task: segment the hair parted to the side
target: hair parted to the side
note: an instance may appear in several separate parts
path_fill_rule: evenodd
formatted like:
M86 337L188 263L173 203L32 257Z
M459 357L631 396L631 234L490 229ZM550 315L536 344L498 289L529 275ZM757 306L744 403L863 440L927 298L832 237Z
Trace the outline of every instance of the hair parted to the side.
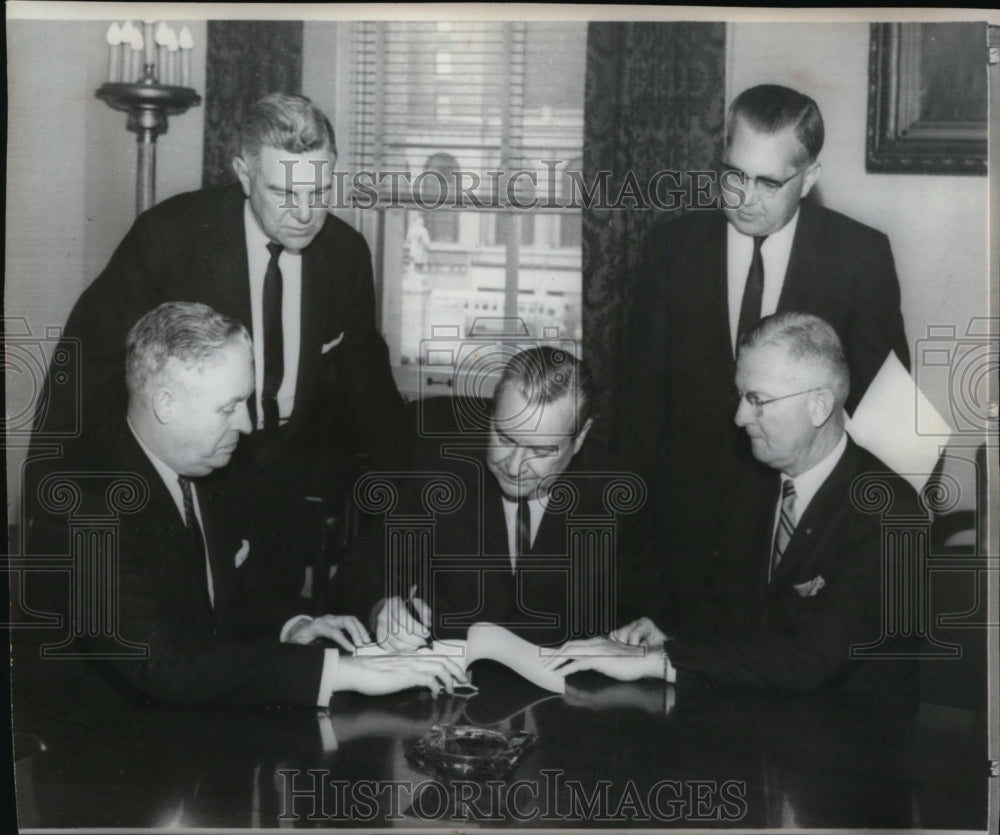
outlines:
M190 302L166 302L145 314L130 330L126 339L126 382L129 394L133 396L145 390L151 385L163 381L169 360L174 359L185 368L198 368L209 364L231 344L240 343L251 349L251 340L246 328L238 321L217 312L207 305Z
M783 350L794 361L813 365L825 370L827 378L825 382L833 392L838 404L842 406L848 396L850 384L849 367L841 341L833 327L821 318L812 314L796 312L786 312L765 317L741 337L738 348L738 355L758 349L766 345L773 345Z
M539 406L559 400L568 395L573 396L576 407L576 433L581 430L589 419L593 393L593 381L588 368L583 362L564 349L552 346L539 345L520 352L508 359L494 393L495 400L506 385L516 385L525 398L529 406Z
M810 97L790 88L774 84L763 84L748 89L739 94L730 106L727 125L726 144L730 144L737 117L744 119L756 131L767 134L775 134L792 127L810 163L816 160L823 146L825 133L822 116L816 102Z
M296 154L327 148L335 156L337 152L334 130L325 114L306 97L275 92L265 96L254 103L242 123L240 130L240 154L245 160L256 156L262 147L270 147Z

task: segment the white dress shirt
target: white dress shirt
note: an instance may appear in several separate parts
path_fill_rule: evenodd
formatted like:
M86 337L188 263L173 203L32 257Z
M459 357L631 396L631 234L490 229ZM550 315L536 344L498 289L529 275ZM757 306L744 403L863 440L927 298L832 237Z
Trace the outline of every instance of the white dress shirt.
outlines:
M839 462L847 446L847 436L845 431L832 451L814 466L793 479L784 474L781 475L782 488L785 481L792 481L795 491L795 499L793 503L796 525L798 524L815 495ZM781 502L779 498L775 512L775 516L772 531L772 541L780 521L781 511Z
M773 314L777 309L786 273L799 214L797 210L791 220L780 230L768 236L760 248L764 269L764 284L761 308L761 318ZM729 319L731 343L735 352L738 322L747 278L753 255L754 241L752 236L742 235L730 222L727 226L727 276Z
M294 406L301 339L301 293L302 255L286 250L281 251L278 262L282 275L282 322L284 373L277 397L280 424L284 424L290 418ZM264 368L263 309L263 288L266 271L271 256L267 246L270 240L260 227L247 200L244 211L244 223L247 248L255 371L257 429L263 429L264 417L261 402Z

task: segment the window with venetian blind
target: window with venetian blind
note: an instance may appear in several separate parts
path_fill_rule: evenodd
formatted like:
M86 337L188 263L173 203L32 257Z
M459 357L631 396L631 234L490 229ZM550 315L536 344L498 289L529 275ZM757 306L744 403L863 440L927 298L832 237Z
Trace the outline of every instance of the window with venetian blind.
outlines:
M567 173L581 168L586 23L478 22L364 22L352 24L352 137L350 166L375 214L375 259L383 295L383 326L403 389L415 390L406 374L432 384L451 382L429 375L421 345L441 332L466 337L473 327L502 329L516 322L526 336L580 339L581 211L570 198Z

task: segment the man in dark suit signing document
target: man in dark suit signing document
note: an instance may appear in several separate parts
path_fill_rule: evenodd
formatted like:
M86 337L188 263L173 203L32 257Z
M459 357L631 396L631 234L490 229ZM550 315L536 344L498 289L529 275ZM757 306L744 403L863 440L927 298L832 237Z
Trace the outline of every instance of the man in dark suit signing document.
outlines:
M362 625L352 617L296 615L297 600L252 587L253 565L260 557L245 537L246 514L203 489L205 477L228 464L242 436L252 431L248 403L254 392L253 347L245 327L201 304L174 302L158 306L130 329L126 361L128 411L107 420L101 438L89 446L75 445L62 470L42 480L31 544L34 563L24 573L23 601L38 620L15 631L14 720L16 731L48 740L110 720L130 706L162 702L189 704L327 706L333 693L345 689L376 695L411 687L429 687L435 694L467 679L448 659L417 655L360 659L314 642L326 638L348 650L369 639ZM70 554L73 567L54 570L48 557Z
M851 650L882 641L883 568L884 532L883 515L911 519L923 518L912 486L848 438L844 428L844 407L849 391L849 368L836 331L816 316L787 312L768 317L741 337L735 380L738 399L734 423L748 435L754 457L773 472L766 491L759 490L760 481L752 477L737 487L721 549L715 556L707 583L684 602L689 610L684 629L662 629L646 617L616 632L617 641L602 638L570 643L547 663L566 673L592 668L622 679L665 676L667 680L733 686L803 690L832 686L868 692L899 693L913 689L912 666L900 661L860 660ZM647 651L637 653L634 644L644 644Z
M337 575L338 607L368 622L377 641L397 651L417 647L427 638L461 638L478 620L499 624L535 643L558 645L569 638L603 634L653 604L657 565L653 564L645 485L614 456L587 437L592 425L593 384L585 364L561 348L541 344L508 357L495 388L488 438L444 444L437 464L418 477L432 489L436 479L454 485L455 506L429 510L417 501L385 522L385 531L395 527L396 536L375 535L345 558Z
M256 101L242 123L233 168L239 182L171 197L139 216L106 267L76 302L63 336L80 344L80 384L56 387L35 423L40 436L60 431L77 418L85 438L125 408L124 349L126 333L144 313L167 301L200 302L243 323L254 339L254 393L249 402L251 428L226 472L228 489L236 490L256 528L249 533L259 550L267 550L282 567L279 575L298 590L303 584L304 554L314 549L308 525L298 523L306 495L335 498L349 487L355 453L367 452L374 467L405 468L409 454L409 429L391 373L386 345L376 326L371 257L363 236L331 214L333 173L337 153L333 129L327 117L307 98L275 93ZM58 394L80 390L80 403Z
M824 123L815 100L787 87L767 84L747 89L736 97L729 110L725 148L718 169L720 207L690 212L652 227L645 239L643 264L628 333L631 345L623 395L629 405L620 431L626 456L659 484L665 548L671 562L673 593L680 595L697 579L702 557L711 544L705 532L719 528L727 489L740 470L753 464L746 438L732 423L729 399L738 339L764 315L796 310L820 316L833 327L844 347L852 384L845 406L851 414L891 350L908 366L909 352L900 309L900 289L887 236L807 198L820 178Z

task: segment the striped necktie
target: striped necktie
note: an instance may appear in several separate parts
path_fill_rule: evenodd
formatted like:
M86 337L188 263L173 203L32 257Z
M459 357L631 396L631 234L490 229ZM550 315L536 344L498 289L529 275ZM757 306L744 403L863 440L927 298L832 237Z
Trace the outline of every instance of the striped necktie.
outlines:
M795 505L796 495L794 483L791 479L785 479L782 484L782 492L780 516L774 539L770 567L770 575L772 575L780 563L794 530L796 522Z

